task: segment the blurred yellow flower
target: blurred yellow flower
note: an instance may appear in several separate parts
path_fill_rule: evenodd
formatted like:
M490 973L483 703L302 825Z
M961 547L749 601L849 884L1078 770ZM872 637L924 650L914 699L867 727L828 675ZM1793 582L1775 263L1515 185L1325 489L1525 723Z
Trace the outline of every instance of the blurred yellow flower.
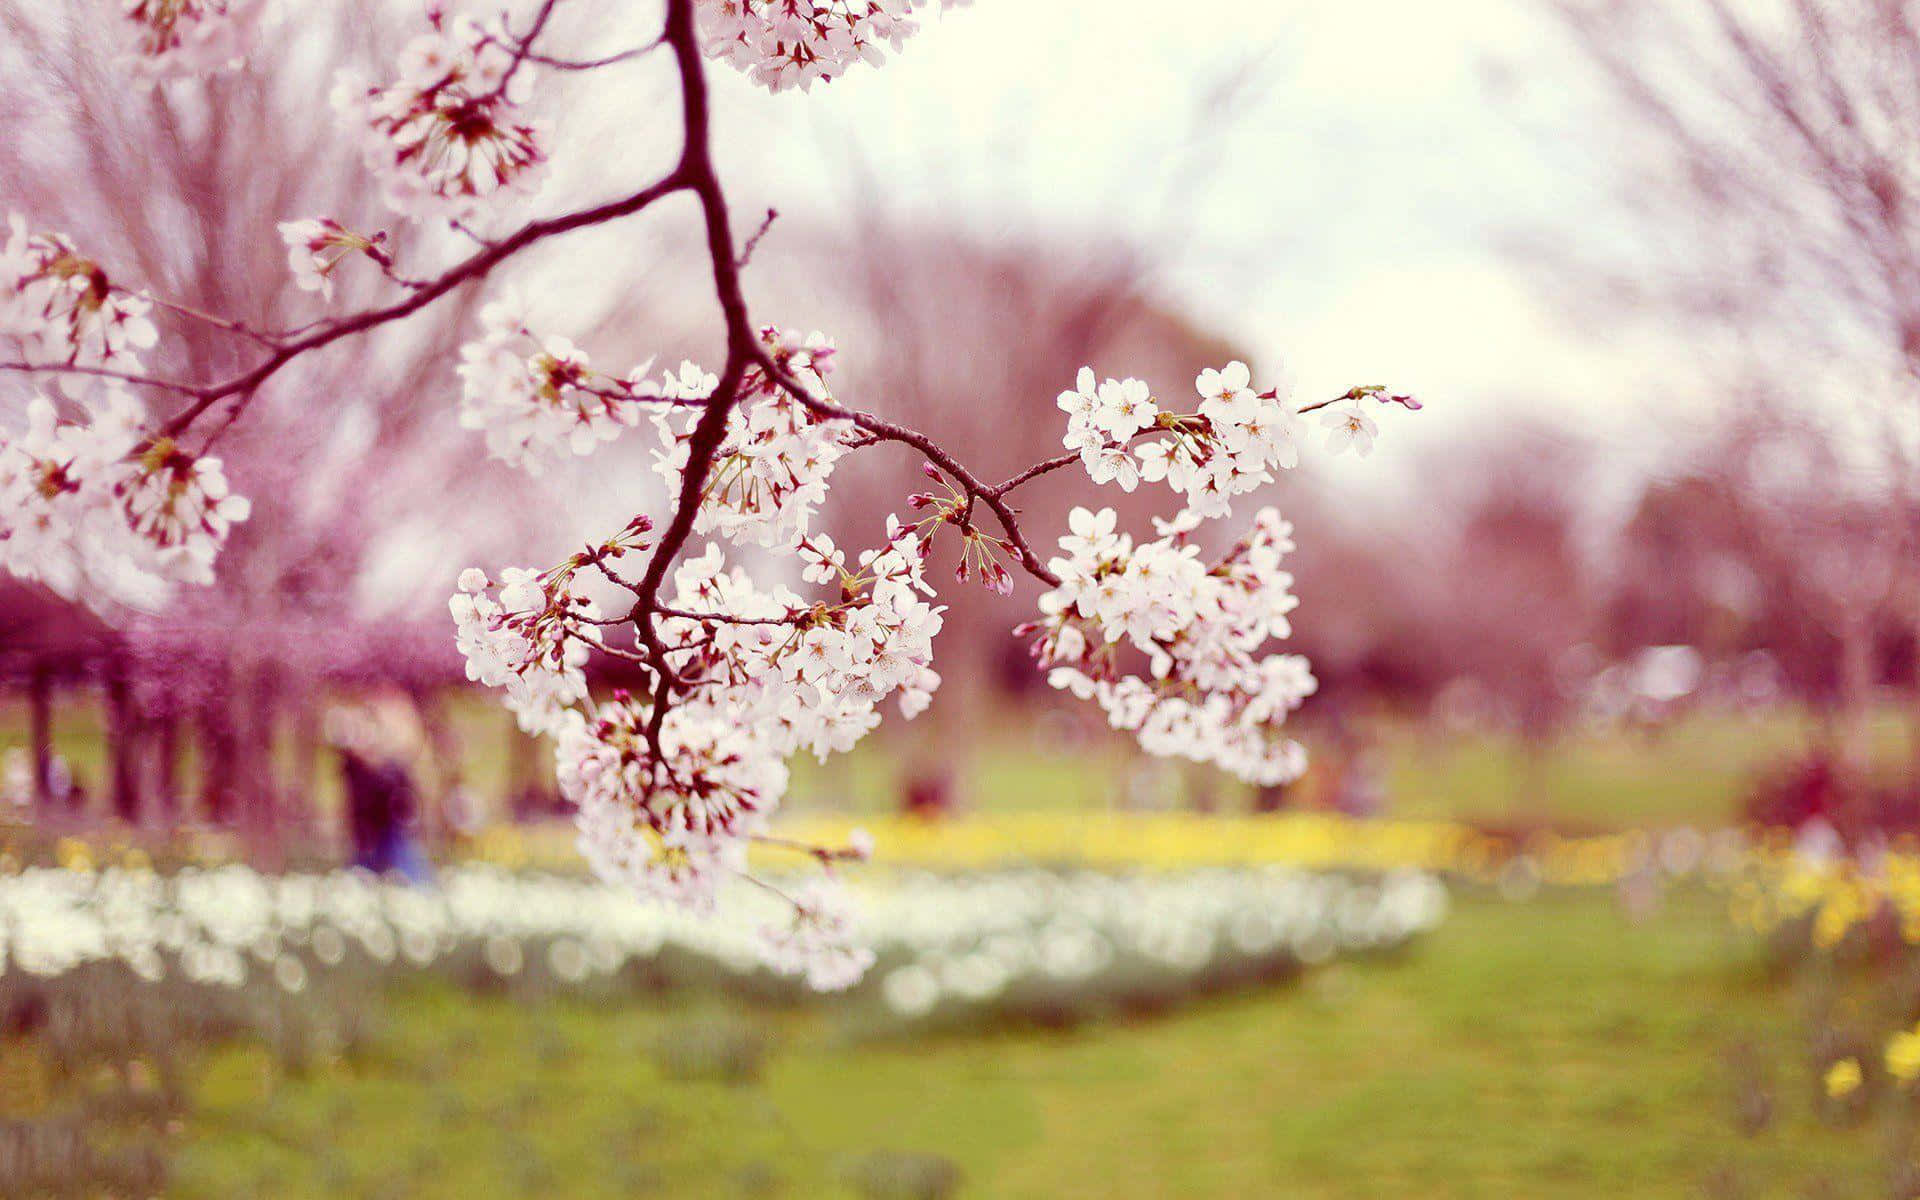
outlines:
M86 844L75 838L63 837L56 842L55 852L56 860L63 869L89 873L93 868L93 854Z
M1824 1078L1825 1089L1828 1096L1834 1099L1843 1099L1858 1090L1863 1080L1863 1072L1857 1059L1849 1057L1836 1061L1828 1070Z
M1920 1078L1920 1029L1898 1033L1890 1040L1886 1049L1886 1063L1890 1073L1904 1083Z

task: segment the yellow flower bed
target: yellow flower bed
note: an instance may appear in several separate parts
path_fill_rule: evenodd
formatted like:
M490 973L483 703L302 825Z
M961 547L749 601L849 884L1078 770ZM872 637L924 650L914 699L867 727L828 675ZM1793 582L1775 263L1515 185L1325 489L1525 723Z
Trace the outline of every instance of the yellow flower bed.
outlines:
M1491 884L1523 856L1540 882L1562 885L1611 884L1647 861L1653 839L1640 831L1580 838L1540 835L1521 843L1456 823L1354 819L1324 813L1242 817L1187 814L1100 814L1022 813L928 821L906 817L885 817L858 823L846 819L812 818L782 824L781 838L822 847L844 847L855 828L864 827L877 842L876 863L952 872L1025 864L1114 869L1174 870L1193 867L1280 865L1304 868L1376 870L1420 867ZM567 827L502 827L483 832L470 847L474 856L505 866L559 866L577 862ZM769 867L796 860L792 849L757 847L756 862Z
M1774 835L1752 850L1731 892L1731 912L1736 924L1766 935L1791 922L1808 920L1813 945L1830 950L1861 924L1884 912L1892 917L1904 942L1920 945L1920 848L1905 840L1866 863L1843 857L1822 861L1794 854L1783 835Z

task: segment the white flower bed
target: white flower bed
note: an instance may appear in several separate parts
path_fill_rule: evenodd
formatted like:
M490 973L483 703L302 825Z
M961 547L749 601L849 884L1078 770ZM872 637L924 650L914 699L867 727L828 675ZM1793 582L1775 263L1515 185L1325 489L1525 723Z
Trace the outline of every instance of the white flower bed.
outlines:
M679 910L638 903L628 893L584 879L511 873L483 865L451 868L432 889L381 883L355 872L275 876L229 866L170 874L114 869L91 873L43 868L0 877L0 976L56 978L95 964L119 964L139 978L235 988L255 982L301 992L317 974L443 969L464 977L534 978L563 988L648 970L767 982L751 921L705 921ZM861 991L903 1022L997 1007L1056 1006L1062 999L1184 986L1210 978L1249 978L1324 960L1338 953L1390 947L1436 925L1446 913L1446 891L1432 875L1404 871L1373 879L1274 868L1124 876L1024 871L956 878L927 875L884 876L856 890L879 965ZM745 887L736 901L781 920L784 902Z

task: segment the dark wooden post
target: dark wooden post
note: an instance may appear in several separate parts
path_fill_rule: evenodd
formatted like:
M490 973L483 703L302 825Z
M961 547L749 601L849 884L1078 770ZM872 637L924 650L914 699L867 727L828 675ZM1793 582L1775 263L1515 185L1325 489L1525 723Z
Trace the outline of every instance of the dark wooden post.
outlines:
M152 744L155 756L154 791L154 820L160 828L171 831L177 826L180 815L179 764L179 739L180 721L178 711L170 705L157 718Z
M203 703L197 715L200 729L199 750L199 782L204 817L211 823L224 826L231 824L235 815L234 788L236 738L230 709L231 698L223 681L215 687L216 694Z
M54 817L52 790L52 673L43 662L36 662L32 669L29 686L30 732L32 747L33 796L36 810L42 821Z
M116 656L108 664L106 676L107 732L112 810L119 819L131 823L137 820L140 814L139 783L137 769L139 730L133 715L124 662Z

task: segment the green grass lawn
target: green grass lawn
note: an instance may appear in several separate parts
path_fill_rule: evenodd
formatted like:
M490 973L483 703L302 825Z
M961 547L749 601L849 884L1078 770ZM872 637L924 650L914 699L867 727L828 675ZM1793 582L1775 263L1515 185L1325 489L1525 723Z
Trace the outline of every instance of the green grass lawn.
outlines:
M946 1155L965 1173L967 1194L992 1197L1331 1196L1686 1196L1705 1195L1884 1195L1890 1128L1833 1129L1818 1118L1800 994L1763 971L1756 945L1731 931L1715 898L1680 893L1650 922L1627 924L1608 891L1548 894L1521 905L1468 895L1443 927L1402 957L1335 963L1286 986L1212 1001L1164 1018L1054 1032L1002 1032L891 1043L854 1039L830 1011L767 1011L681 997L621 1006L472 995L436 985L404 988L371 1005L374 1036L365 1049L289 1076L263 1048L236 1045L212 1056L175 1147L178 1196L808 1196L857 1194L847 1182L885 1150ZM1499 737L1428 738L1409 726L1384 727L1388 812L1401 816L1542 820L1599 828L1729 822L1754 772L1805 742L1808 721L1784 714L1759 721L1696 717L1652 738L1623 734L1571 738L1535 762ZM1060 724L1002 717L979 725L963 750L936 724L887 733L835 765L796 764L793 807L886 811L918 761L952 762L962 806L994 811L1177 802L1192 784L1179 770L1144 766L1109 740L1064 737ZM696 1043L716 1028L767 1040L772 1057L751 1083L679 1078L663 1069L658 1048ZM1728 1051L1751 1045L1773 1079L1775 1120L1755 1137L1737 1131ZM455 712L482 791L504 774L503 718L464 702ZM62 711L61 748L91 781L100 778L98 721L83 708ZM1877 733L1884 755L1903 753L1900 717L1887 713ZM18 711L0 709L0 748L23 742Z
M282 1077L261 1051L229 1050L211 1064L177 1164L180 1196L703 1196L847 1194L846 1171L874 1150L937 1151L961 1165L970 1195L1001 1197L1326 1196L1694 1196L1718 1172L1763 1186L1748 1195L1857 1194L1882 1171L1872 1131L1830 1129L1812 1115L1810 1072L1791 1034L1791 998L1761 970L1754 945L1731 935L1711 897L1680 895L1650 924L1626 924L1605 892L1547 895L1523 906L1470 897L1443 929L1403 957L1331 965L1288 987L1222 999L1165 1018L1061 1032L1006 1032L905 1043L850 1042L829 1015L745 1014L775 1045L761 1081L741 1084L665 1078L653 1048L699 1026L680 1004L613 1009L568 1003L529 1007L432 988L393 996L370 1051L299 1078ZM1726 1048L1753 1038L1773 1061L1779 1119L1751 1139L1736 1132Z

